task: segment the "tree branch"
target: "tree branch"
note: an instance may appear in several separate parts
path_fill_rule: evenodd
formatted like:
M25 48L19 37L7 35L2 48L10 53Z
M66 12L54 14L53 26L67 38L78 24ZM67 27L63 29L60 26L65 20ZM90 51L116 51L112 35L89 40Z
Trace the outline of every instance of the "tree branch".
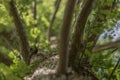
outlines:
M106 18L107 14L100 13L99 10L96 12L97 14L94 19L91 23L91 28L90 26L89 30L93 29L97 27L97 23L99 22L103 22L101 23L105 22L103 23L107 22ZM95 46L98 39L100 35L99 33L99 35L95 34L92 34L92 35L88 37L87 42L93 42L93 44L91 48L91 49L95 47L93 46ZM109 5L101 6L100 9L103 10L109 10L109 12L111 12L115 9L116 5L116 0L113 0L112 4L108 6ZM88 35L92 33L90 30L88 33ZM100 14L103 18L99 17Z
M120 45L120 40L118 40L114 42L105 43L107 44L99 45L95 46L92 50L92 52L96 52L106 50L113 48L118 48Z

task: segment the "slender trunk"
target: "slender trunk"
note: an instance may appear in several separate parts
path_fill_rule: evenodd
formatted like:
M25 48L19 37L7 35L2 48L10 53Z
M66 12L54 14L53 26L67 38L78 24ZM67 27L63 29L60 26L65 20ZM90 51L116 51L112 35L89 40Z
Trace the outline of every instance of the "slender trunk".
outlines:
M56 7L55 5L55 10L51 18L50 23L47 34L47 38L49 42L50 40L50 38L52 34L52 29L56 16L57 13L60 6L61 0L57 0L56 5L55 3Z
M23 24L18 13L17 9L15 5L14 0L11 0L8 5L9 5L9 12L13 19L13 21L15 25L16 29L19 39L21 51L21 56L22 54L23 60L27 63L25 64L29 64L30 60L29 56L30 52L29 49L30 51L29 46L29 44L27 38L24 28Z
M62 74L66 73L68 62L67 63L68 59L68 43L69 35L70 27L72 19L73 14L76 1L77 0L68 0L66 6L64 14L64 17L61 31L60 36L60 45L59 54L60 58L57 72L58 74Z
M32 4L33 15L33 19L36 20L37 18L37 4L36 0L34 0Z
M81 52L83 51L84 47L83 42L83 38L85 25L87 21L89 15L93 7L93 5L95 1L96 0L87 0L83 6L81 10L78 15L74 28L75 28L74 31L73 36L72 40L73 39L71 43L69 54L69 66L73 68L74 69L75 69L77 65L75 65L79 62L77 62Z

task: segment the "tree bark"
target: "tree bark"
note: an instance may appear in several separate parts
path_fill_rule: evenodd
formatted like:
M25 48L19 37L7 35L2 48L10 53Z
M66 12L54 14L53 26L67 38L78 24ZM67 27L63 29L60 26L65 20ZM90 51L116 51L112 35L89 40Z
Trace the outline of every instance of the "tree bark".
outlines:
M11 17L12 15L13 21L15 25L19 40L20 43L21 53L22 56L24 61L27 63L25 64L29 64L30 60L29 56L30 52L29 50L30 50L29 44L27 38L24 28L23 24L18 13L17 9L15 5L14 0L12 0L8 3L9 7L9 10L8 8L10 15Z
M62 26L60 36L60 45L59 54L60 58L57 72L58 74L62 74L66 73L67 69L68 61L67 63L68 59L68 43L69 35L70 27L72 19L73 14L76 1L77 0L68 0L66 6L64 14L64 17Z
M74 28L73 38L71 39L73 39L71 43L69 54L69 66L73 68L74 69L75 69L77 65L76 64L78 63L78 59L84 48L83 42L83 38L85 25L87 21L89 15L93 7L93 5L95 1L96 0L87 0L80 11L77 17L77 18L76 22L74 26L75 30Z
M50 38L52 34L52 29L54 21L55 21L56 15L60 6L61 0L57 0L56 5L55 3L56 7L55 5L55 10L51 18L50 23L47 34L47 38L49 42L50 40Z

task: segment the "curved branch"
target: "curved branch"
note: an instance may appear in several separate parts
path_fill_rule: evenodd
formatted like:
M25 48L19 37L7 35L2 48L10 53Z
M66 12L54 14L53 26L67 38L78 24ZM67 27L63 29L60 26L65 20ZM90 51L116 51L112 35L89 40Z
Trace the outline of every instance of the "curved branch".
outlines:
M118 40L114 42L105 43L107 44L99 45L95 46L92 50L92 52L96 52L106 50L113 48L118 48L120 45L120 40Z

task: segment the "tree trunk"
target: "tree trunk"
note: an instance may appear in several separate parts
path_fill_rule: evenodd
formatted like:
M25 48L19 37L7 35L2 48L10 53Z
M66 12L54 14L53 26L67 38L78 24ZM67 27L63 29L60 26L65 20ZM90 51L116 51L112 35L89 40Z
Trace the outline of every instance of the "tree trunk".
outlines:
M37 4L36 0L34 0L32 4L32 8L33 18L35 21L37 18Z
M50 23L48 30L47 37L48 41L50 41L50 38L52 34L52 29L54 21L55 21L56 15L58 11L61 1L62 0L57 0L56 5L55 3L56 7L55 5L55 10L51 18Z
M87 21L89 15L93 7L93 5L95 1L96 0L87 0L81 9L77 17L76 24L75 22L74 29L75 27L72 40L69 53L69 66L73 68L74 70L78 70L76 69L78 65L77 66L78 62L78 59L80 55L80 53L82 53L84 49L83 38L85 25Z
M68 0L67 3L64 14L64 17L62 26L60 36L60 45L59 54L60 58L57 72L58 74L62 74L66 73L68 62L67 63L68 59L68 43L69 35L70 27L71 23L74 10L74 5L75 7L76 0Z
M8 7L9 9L8 10L10 14L11 17L12 15L13 21L15 25L19 40L20 44L21 52L21 56L22 54L23 60L27 63L25 64L29 64L30 60L29 56L30 52L29 50L30 50L29 44L27 38L24 28L23 24L18 13L17 9L15 5L14 0L11 0L8 4L7 6L10 6Z

